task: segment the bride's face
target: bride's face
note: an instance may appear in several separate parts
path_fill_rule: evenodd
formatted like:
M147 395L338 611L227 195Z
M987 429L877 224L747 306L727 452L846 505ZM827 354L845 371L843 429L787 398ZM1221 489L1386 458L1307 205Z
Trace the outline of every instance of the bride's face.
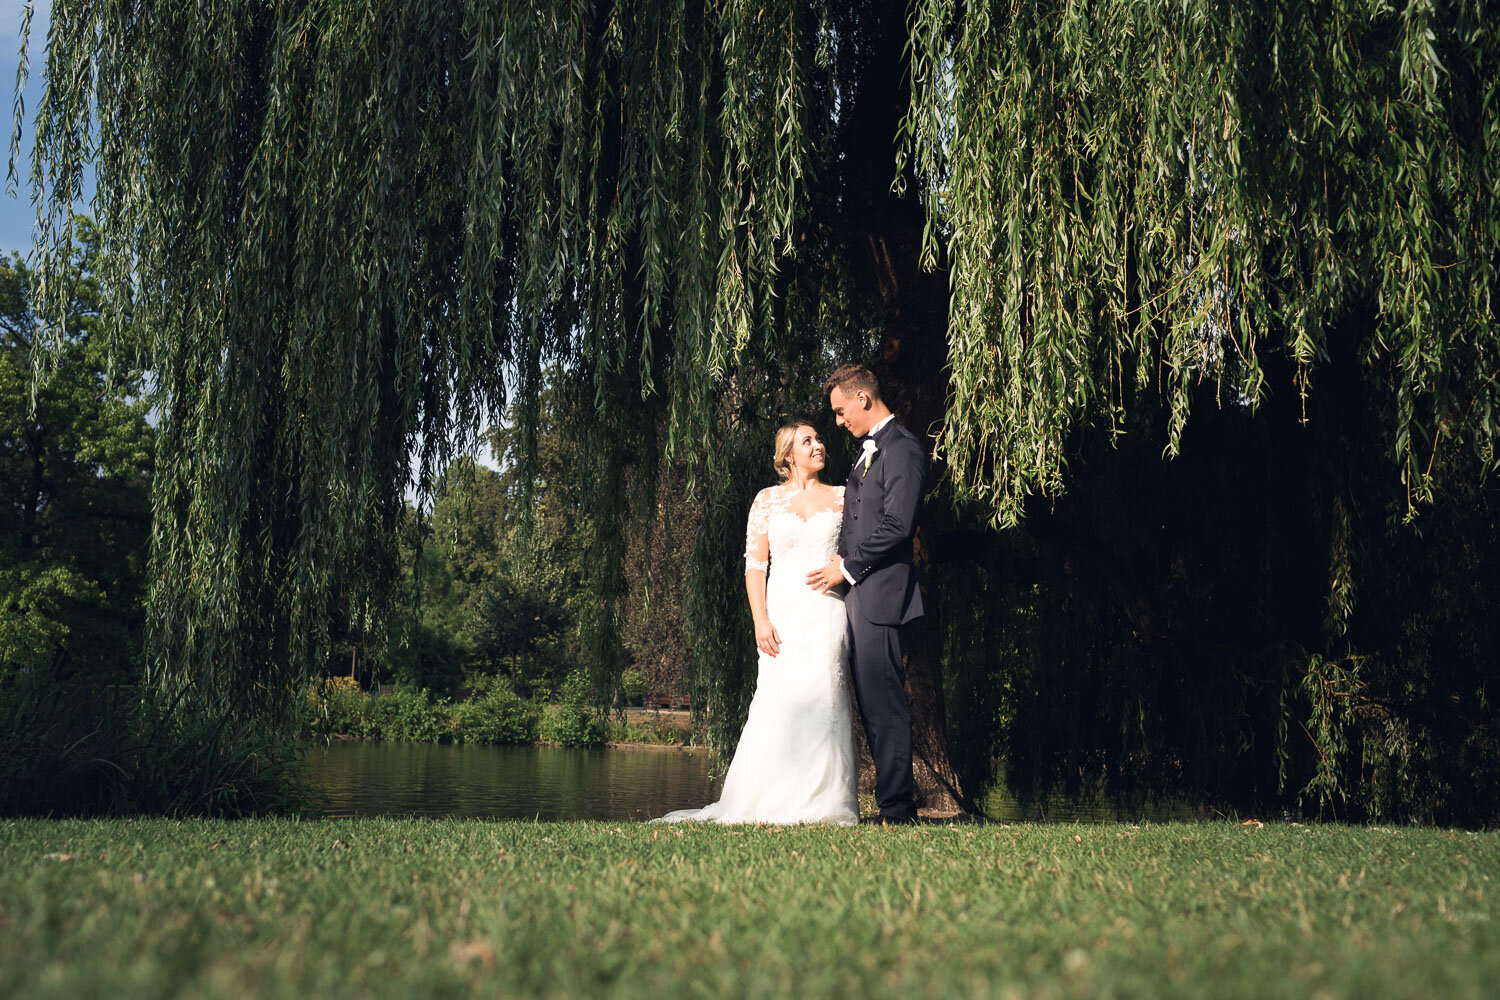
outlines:
M806 473L821 471L826 463L826 453L823 443L815 430L807 425L797 428L792 451L792 461L795 467Z

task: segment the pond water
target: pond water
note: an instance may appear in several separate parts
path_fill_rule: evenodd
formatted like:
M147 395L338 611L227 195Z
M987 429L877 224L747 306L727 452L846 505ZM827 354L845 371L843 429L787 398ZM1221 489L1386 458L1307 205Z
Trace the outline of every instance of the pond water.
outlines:
M697 807L714 800L719 792L711 778L708 752L670 748L635 748L571 749L555 747L511 747L388 742L337 742L309 746L308 757L312 781L325 797L324 815L335 817L387 815L482 818L645 820L676 809Z
M712 778L709 753L678 748L618 747L585 750L553 747L510 747L388 742L337 742L309 746L308 757L313 784L324 794L324 815L335 817L384 815L483 818L645 820L676 809L697 808L718 798L719 784ZM1107 803L1081 803L1060 799L1023 808L998 788L987 794L981 806L989 818L1004 822L1091 822L1191 820L1204 815L1182 802L1159 803L1137 810L1122 810Z

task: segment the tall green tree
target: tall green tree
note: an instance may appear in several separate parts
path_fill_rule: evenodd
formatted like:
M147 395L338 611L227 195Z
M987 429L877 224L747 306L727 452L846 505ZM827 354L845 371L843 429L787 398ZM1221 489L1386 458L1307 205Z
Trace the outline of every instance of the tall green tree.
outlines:
M1108 696L1109 712L1079 706L1059 732L1086 733L1103 718L1138 736L1253 709L1256 733L1305 722L1321 760L1335 759L1355 711L1321 665L1359 657L1358 569L1393 546L1386 519L1421 518L1470 494L1482 521L1495 457L1500 40L1484 3L1065 3L581 0L551 3L231 2L194 6L56 3L34 163L46 211L44 301L60 303L71 200L92 154L111 283L133 291L163 388L163 459L154 494L153 672L232 712L270 709L325 646L328 596L379 584L413 453L427 486L488 413L516 402L531 427L548 365L565 373L587 495L592 644L600 672L616 672L625 523L649 508L665 455L703 492L688 610L695 659L718 715L734 718L750 680L733 552L772 425L791 410L822 407L816 388L835 359L872 359L902 420L925 435L939 461L917 552L936 599L910 654L920 758L940 786L975 785L994 720L962 723L970 749L956 755L946 737L948 709L991 705L1014 726L1043 689L1021 660L963 646L969 626L1024 613L1002 576L1009 546L1033 546L1061 583L1029 611L1059 630L1058 675ZM1270 616L1244 649L1293 648L1285 669L1238 686L1266 697L1169 712L1171 609L1197 606L1160 581L1248 571L1264 591L1284 578L1271 569L1170 557L1150 572L1135 556L1210 537L1211 510L1123 519L1108 531L1078 520L1119 498L1063 490L1162 484L1160 456L1184 458L1201 423L1205 441L1184 496L1198 499L1258 453L1298 471L1261 480L1261 522L1298 555L1273 600L1225 600ZM1489 725L1483 686L1463 683L1469 731ZM987 575L933 571L956 541ZM1131 740L1096 750L1084 734L1072 744L1129 771ZM1100 653L1115 649L1132 669L1099 677ZM1201 744L1238 760L1243 733Z
M578 625L584 605L581 592L587 525L579 523L578 496L584 485L560 462L563 446L552 428L541 431L534 475L523 478L518 471L514 425L503 424L489 434L493 451L503 465L498 472L466 457L451 462L438 486L431 515L433 549L444 558L463 610L465 631L480 666L509 676L516 691L527 695L537 682L549 686L562 678L553 670L538 671L538 657L546 648L555 647L564 673L578 666L581 647ZM542 412L549 423L557 416L544 402Z
M132 366L130 333L118 340L115 364L98 325L105 294L95 273L98 245L92 226L80 219L66 319L46 378L32 385L33 347L41 329L34 303L37 275L16 255L0 264L0 686L22 671L49 682L82 679L91 684L136 683L141 673L150 486L154 434L148 422L142 371Z

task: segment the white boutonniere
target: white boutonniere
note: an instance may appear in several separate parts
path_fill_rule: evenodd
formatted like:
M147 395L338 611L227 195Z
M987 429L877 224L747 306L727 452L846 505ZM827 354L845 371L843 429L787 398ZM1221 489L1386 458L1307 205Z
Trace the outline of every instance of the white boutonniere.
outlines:
M866 439L863 443L862 449L863 463L864 469L862 473L862 478L867 474L871 465L874 456L878 449L876 442L872 439Z

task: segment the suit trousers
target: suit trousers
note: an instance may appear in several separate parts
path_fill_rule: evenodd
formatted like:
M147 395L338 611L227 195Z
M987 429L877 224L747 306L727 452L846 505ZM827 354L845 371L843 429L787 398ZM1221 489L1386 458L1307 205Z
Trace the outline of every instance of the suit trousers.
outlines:
M912 766L911 712L904 685L905 634L902 626L878 624L867 621L859 610L857 585L845 595L851 626L851 662L856 699L876 771L876 800L881 818L896 822L907 822L916 819L915 788Z

